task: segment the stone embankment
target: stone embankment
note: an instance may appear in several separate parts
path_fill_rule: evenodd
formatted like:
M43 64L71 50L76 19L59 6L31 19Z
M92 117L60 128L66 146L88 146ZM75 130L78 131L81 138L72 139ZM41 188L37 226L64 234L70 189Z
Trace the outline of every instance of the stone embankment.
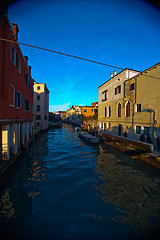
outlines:
M117 136L106 133L102 133L100 136L101 141L102 141L106 144L111 146L125 153L135 159L139 159L159 169L160 169L160 152L153 151L153 145L151 144L145 143L138 141L133 140L128 138L122 137Z

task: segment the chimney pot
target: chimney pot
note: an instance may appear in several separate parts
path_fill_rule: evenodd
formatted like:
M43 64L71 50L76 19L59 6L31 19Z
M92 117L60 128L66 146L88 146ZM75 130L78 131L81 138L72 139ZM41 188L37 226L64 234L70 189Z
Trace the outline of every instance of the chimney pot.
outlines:
M114 77L116 74L116 69L114 72Z
M111 79L113 77L113 73L111 73L110 75Z
M15 35L17 40L18 40L18 31L19 33L18 25L16 23L12 23L13 29L13 31Z

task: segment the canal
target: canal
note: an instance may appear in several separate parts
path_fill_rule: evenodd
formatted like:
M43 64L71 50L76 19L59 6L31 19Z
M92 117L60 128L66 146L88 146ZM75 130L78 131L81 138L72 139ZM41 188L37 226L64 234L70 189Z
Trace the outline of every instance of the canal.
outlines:
M140 239L152 235L159 225L160 209L160 172L154 168L141 161L135 160L117 150L103 144L95 145L87 144L80 139L72 126L64 124L62 128L49 130L41 135L29 149L29 161L26 156L21 159L17 167L1 190L0 195L0 236L4 235L4 239L16 237L29 240L34 239L57 239L61 240L78 239Z

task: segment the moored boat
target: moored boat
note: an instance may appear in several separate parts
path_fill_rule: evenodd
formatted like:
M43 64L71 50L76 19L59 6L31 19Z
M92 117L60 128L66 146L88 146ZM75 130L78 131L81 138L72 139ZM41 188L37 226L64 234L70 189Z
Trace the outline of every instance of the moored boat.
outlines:
M79 138L80 137L85 140L91 143L98 143L99 142L99 138L92 135L87 132L83 131L82 130L79 134Z
M80 132L81 131L80 127L75 127L75 131Z

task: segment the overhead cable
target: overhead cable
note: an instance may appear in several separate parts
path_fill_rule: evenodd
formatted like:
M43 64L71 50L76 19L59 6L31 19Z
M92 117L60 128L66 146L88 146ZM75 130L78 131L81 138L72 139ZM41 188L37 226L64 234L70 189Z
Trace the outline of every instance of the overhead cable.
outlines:
M123 68L118 67L103 63L89 59L84 58L80 57L65 53L49 49L41 47L28 44L20 42L10 40L6 39L0 38L0 40L8 42L10 42L14 43L18 45L19 44L30 47L46 51L62 55L78 59L86 61L93 63L99 64L102 65L109 67L116 68L116 69L123 70Z
M19 45L19 44L22 45L38 49L54 53L70 57L85 61L91 62L92 63L99 64L105 66L110 67L115 69L124 70L124 68L122 68L115 66L104 63L103 63L89 59L84 58L69 54L53 50L37 46L25 43L20 42L7 39L1 38L0 39L0 40L13 43ZM159 77L152 76L145 73L146 72L141 72L138 74L144 74L146 76L158 79L160 79Z

